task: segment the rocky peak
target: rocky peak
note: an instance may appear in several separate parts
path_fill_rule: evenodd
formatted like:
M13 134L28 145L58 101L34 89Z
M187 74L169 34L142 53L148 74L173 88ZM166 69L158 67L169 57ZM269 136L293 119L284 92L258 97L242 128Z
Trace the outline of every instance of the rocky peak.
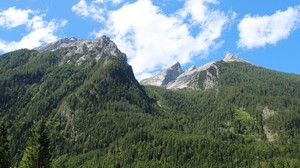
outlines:
M161 73L155 76L142 80L140 83L144 85L152 85L157 86L166 87L171 83L172 83L176 80L178 76L184 72L181 67L180 63L178 62L176 63Z
M219 71L215 64L215 62L211 62L199 67L193 66L186 71L179 75L175 81L169 85L168 84L167 89L180 89L190 87L195 88L194 86L190 86L190 82L197 76L202 72L206 71L210 68L212 67L217 70L215 71L218 73Z
M182 72L183 74L183 71L179 62L176 63L167 69L167 71L176 71L181 74Z
M223 60L223 61L228 62L247 62L237 56L234 55L230 53L227 53L224 59Z

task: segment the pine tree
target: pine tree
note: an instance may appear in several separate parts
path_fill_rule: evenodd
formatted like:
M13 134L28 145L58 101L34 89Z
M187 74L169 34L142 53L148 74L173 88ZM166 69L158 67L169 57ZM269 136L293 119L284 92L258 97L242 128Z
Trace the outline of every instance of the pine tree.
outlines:
M5 122L0 122L0 167L2 168L6 168L10 167L10 152L9 145L8 134L7 129L4 123Z
M20 165L21 168L29 168L33 167L38 168L49 168L51 164L50 143L50 141L48 137L48 130L46 125L46 121L42 119L35 126L33 132L33 137L29 144L26 148L23 155Z

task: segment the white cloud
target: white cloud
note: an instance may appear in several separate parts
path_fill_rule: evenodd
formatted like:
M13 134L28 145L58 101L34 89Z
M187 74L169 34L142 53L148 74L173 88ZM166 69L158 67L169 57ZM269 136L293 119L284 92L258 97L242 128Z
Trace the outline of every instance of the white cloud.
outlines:
M101 22L105 20L104 13L105 15L105 10L102 5L103 4L103 0L94 0L89 4L84 0L80 0L77 4L72 7L72 11L76 13L79 16L86 17L90 17L95 20L99 22Z
M285 11L278 11L274 14L269 16L252 16L248 15L240 22L238 26L239 34L239 38L238 46L244 48L250 49L264 46L268 44L275 44L279 41L285 39L290 35L293 30L297 28L297 24L299 24L300 18L300 7L298 6L296 7L290 7Z
M192 22L203 23L207 18L207 14L212 11L210 11L207 5L211 3L214 4L215 4L218 2L214 0L187 0L185 3L184 8L179 11L179 14L184 18L188 16L189 16L192 18Z
M0 27L11 28L17 27L24 24L28 21L28 16L33 12L30 10L26 10L16 9L15 7L11 7L4 11L0 11Z
M38 12L35 12L31 10L27 10L17 9L14 7L12 7L0 12L0 27L3 27L7 29L12 29L22 25L26 26L28 33L22 37L20 41L15 41L7 42L0 38L0 52L7 52L18 49L23 48L27 48L31 49L39 46L45 43L54 42L57 38L54 33L59 28L65 26L67 22L66 20L58 21L52 20L48 22L43 19L44 15L37 15Z
M190 0L186 1L184 7L171 15L167 15L162 12L159 7L152 4L151 0L140 0L134 3L126 4L119 9L109 12L105 21L106 29L99 32L98 36L105 34L109 35L116 43L120 49L128 55L129 62L133 67L134 71L138 78L145 76L167 67L178 61L184 64L191 62L194 57L201 55L202 57L206 54L215 46L219 46L222 42L217 41L221 34L224 27L230 20L225 14L219 11L208 8L207 6L218 2L215 0Z
M104 22L106 18L107 10L105 6L106 3L110 2L114 5L122 4L121 3L125 0L87 0L89 1L84 0L80 0L78 3L73 6L72 7L72 11L76 13L76 15L86 18L91 18L96 21L99 22Z

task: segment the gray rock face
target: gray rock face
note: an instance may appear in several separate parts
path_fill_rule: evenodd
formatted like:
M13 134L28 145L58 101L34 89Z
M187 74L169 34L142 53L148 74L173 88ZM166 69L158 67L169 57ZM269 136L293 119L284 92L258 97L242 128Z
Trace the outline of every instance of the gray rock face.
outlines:
M35 48L33 49L38 51L40 52L53 51L54 51L60 48L65 47L69 45L78 41L75 37L71 37L67 38L61 39L55 42L47 44L43 46Z
M175 73L174 68L176 64L173 66L169 68L160 74L141 81L142 86L143 85L150 85L164 87L168 89L172 89L173 90L186 88L199 89L207 89L212 88L216 85L218 84L218 80L220 77L220 73L218 65L217 67L217 62L211 62L199 67L193 66L187 70L186 71L182 71L180 67L180 71L175 71L181 73ZM222 61L223 61L227 63L235 62L250 63L238 57L233 55L234 54L227 53L225 57Z
M172 66L161 73L155 76L142 80L140 83L144 85L152 85L157 86L166 87L175 81L179 75L183 73L183 71L179 62L175 63L177 64L172 65Z
M89 40L76 40L78 39L72 37L70 38L62 39L44 46L39 47L34 50L36 50L40 52L49 51L57 51L63 58L63 60L67 62L74 61L78 64L81 64L82 62L92 58L98 60L102 58L105 58L109 56L122 57L127 63L127 58L125 54L120 51L117 47L116 44L107 37L106 36L102 36L93 41Z
M196 83L192 83L195 77L196 78L201 72L202 74L205 70L206 75L205 82L207 86L204 87L210 88L214 86L215 84L215 78L217 78L207 71L209 68L214 67L216 70L218 75L219 71L216 65L215 66L215 62L211 62L206 64L201 67L195 67L191 68L180 75L175 82L170 85L167 86L167 89L172 89L176 90L177 89L190 88L197 89L198 87Z

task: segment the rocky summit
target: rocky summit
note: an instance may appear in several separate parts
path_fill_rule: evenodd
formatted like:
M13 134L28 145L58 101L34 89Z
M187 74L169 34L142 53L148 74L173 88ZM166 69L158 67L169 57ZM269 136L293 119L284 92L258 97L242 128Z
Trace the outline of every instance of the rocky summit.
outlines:
M78 64L80 64L85 61L90 59L94 59L99 60L100 58L104 58L108 56L113 56L120 57L124 59L124 61L127 61L126 56L126 55L119 50L114 42L110 40L107 36L103 36L93 40L77 40L75 37L65 38L49 44L36 48L34 49L41 53L44 52L49 51L53 52L55 51L59 53L64 59L62 59L66 62L71 62L69 61L75 62Z
M227 53L224 59L222 60L225 62L237 62L250 63L242 59L237 56L234 55L230 53Z

